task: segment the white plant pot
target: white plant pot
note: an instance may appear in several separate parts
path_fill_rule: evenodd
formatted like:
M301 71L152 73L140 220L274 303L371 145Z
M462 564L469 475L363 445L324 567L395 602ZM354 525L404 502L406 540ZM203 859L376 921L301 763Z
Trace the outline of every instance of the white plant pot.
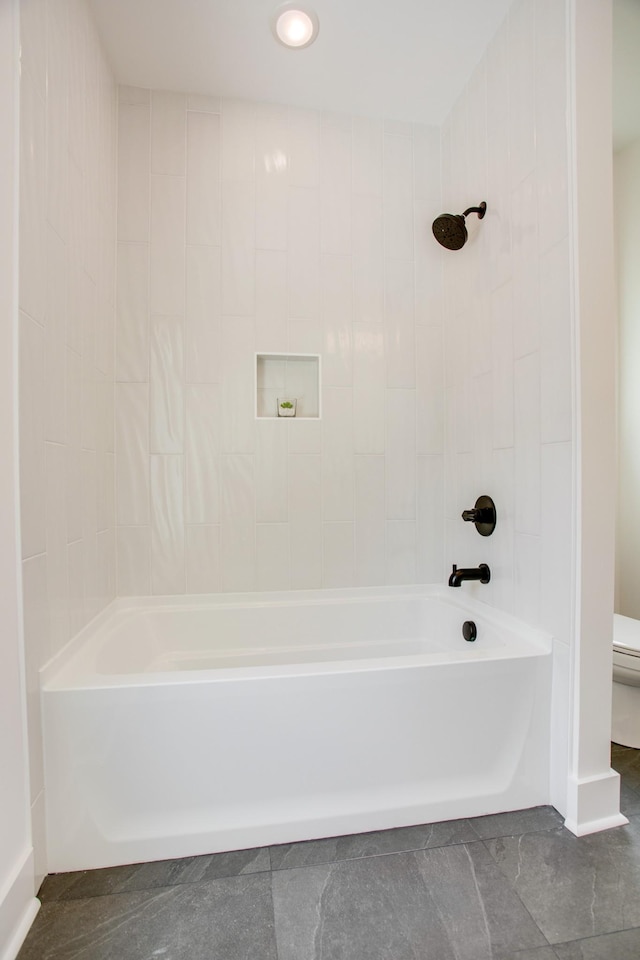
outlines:
M277 402L278 406L278 417L296 417L297 398L278 398ZM284 403L290 406L283 406Z

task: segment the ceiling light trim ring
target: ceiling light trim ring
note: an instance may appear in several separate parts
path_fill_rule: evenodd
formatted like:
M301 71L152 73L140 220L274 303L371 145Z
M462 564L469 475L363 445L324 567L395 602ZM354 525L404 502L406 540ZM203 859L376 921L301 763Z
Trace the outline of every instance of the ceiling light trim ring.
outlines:
M276 40L282 45L289 49L303 49L315 41L319 32L319 20L314 10L306 5L295 2L286 2L277 7L270 19L271 29ZM299 19L287 14L300 14Z

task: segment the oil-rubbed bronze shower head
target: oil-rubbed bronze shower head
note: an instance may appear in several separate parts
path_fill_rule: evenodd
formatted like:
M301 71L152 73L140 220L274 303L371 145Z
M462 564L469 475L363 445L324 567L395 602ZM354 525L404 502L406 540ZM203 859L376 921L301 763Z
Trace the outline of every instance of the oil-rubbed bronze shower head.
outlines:
M465 244L468 238L465 220L466 216L471 213L477 213L479 219L483 218L486 212L486 202L483 201L478 207L467 208L462 215L444 214L435 219L432 226L432 232L437 241L444 247L451 250L461 249Z

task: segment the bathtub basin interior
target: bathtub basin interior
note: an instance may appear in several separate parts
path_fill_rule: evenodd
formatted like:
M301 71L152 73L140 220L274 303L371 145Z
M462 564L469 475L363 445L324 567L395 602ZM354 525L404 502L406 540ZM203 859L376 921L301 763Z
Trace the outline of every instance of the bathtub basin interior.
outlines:
M504 615L428 586L264 595L117 601L42 671L50 869L60 871L207 853L491 813L548 803L550 638ZM460 629L467 618L477 622L478 640L465 642Z

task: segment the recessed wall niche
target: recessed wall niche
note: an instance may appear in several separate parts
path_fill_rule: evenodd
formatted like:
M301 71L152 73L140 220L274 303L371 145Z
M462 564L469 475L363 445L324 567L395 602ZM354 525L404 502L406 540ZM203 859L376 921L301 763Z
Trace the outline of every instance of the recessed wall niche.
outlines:
M308 354L280 354L262 353L256 355L256 418L283 419L294 416L298 419L317 419L321 417L320 398L320 356ZM281 416L278 412L279 405L285 402Z

